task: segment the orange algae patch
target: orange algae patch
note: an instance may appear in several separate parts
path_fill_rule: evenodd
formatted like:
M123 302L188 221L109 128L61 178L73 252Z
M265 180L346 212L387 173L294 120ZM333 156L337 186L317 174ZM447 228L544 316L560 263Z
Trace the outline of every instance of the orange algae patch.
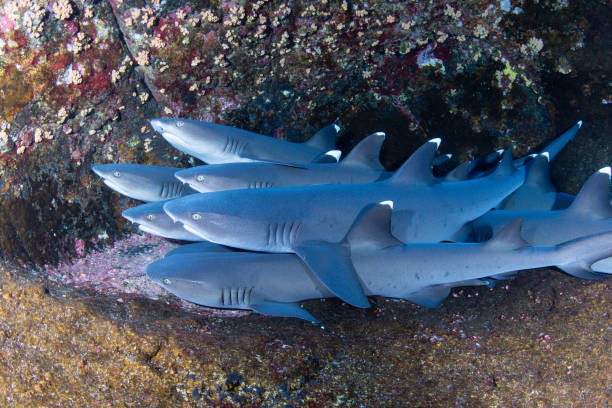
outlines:
M13 65L8 65L0 74L0 118L10 123L20 110L31 101L33 92L31 87L22 73Z

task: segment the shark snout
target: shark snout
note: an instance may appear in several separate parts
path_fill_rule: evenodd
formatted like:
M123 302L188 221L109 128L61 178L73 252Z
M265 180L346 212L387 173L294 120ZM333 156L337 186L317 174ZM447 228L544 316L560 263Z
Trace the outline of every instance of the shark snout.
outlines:
M159 119L152 119L149 121L151 126L156 132L160 133L160 134L164 132L164 130L163 121Z
M136 215L131 211L129 211L133 209L127 209L122 212L122 216L131 222L136 222Z

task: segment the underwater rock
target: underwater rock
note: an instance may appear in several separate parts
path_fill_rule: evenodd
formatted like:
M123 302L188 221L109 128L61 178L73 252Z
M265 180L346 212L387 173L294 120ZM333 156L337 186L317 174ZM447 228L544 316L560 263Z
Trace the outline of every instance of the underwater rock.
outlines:
M4 363L0 366L1 405L16 407L47 406L146 406L150 407L255 406L276 406L317 407L338 404L345 406L454 406L458 400L465 406L571 406L576 400L593 407L604 406L609 399L610 335L610 284L602 281L581 281L551 270L532 271L493 290L486 288L457 288L441 309L424 309L404 301L375 298L376 306L368 310L352 308L335 299L307 302L308 309L324 317L324 327L292 319L267 318L253 313L229 319L192 314L170 305L132 295L100 296L24 276L15 270L3 269L0 278L0 354Z

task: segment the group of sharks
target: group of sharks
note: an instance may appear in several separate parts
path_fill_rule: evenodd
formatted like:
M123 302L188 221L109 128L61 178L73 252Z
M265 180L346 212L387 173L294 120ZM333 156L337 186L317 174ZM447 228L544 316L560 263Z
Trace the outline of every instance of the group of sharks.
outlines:
M442 177L434 177L433 167L449 157L436 155L441 139L431 139L416 150L396 172L387 172L378 159L386 134L379 132L367 136L342 159L334 146L339 127L332 124L320 130L304 143L293 143L227 126L188 119L152 119L150 125L174 147L209 164L185 169L135 164L103 164L92 167L108 187L127 196L147 203L125 210L122 215L145 232L176 240L195 242L178 247L147 266L147 277L182 299L209 307L253 310L261 314L319 321L299 304L306 299L337 297L358 308L370 307L368 296L375 295L405 299L427 307L439 307L454 286L489 285L515 276L518 270L555 266L576 277L599 280L612 272L612 204L610 200L610 167L603 168L590 177L576 196L558 192L551 181L549 163L576 134L583 123L579 122L538 153L513 160L511 150L499 150L487 156L463 163Z

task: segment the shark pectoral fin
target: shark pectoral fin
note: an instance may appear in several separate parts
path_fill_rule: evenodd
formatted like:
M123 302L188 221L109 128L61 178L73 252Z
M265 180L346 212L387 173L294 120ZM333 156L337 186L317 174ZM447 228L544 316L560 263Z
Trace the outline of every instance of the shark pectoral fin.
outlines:
M612 274L612 257L610 257L598 261L591 265L591 269L596 272L606 273L608 274Z
M568 274L578 278L594 280L599 280L603 279L607 276L603 273L599 273L594 271L589 267L586 264L576 263L565 265L559 265L558 268Z
M341 156L342 152L339 150L330 150L315 157L312 161L312 163L321 164L337 163L339 160Z
M311 241L305 243L294 249L296 253L306 264L315 277L334 294L344 301L354 306L362 308L369 308L370 304L364 292L362 285L351 261L349 248L341 244L336 244L320 241Z
M419 292L411 293L403 298L412 302L425 307L434 308L440 307L444 300L447 298L450 293L450 287L443 285L433 286L427 287L418 291Z
M302 308L300 304L296 303L285 303L266 301L262 301L249 305L249 307L256 312L264 315L280 317L291 317L298 318L315 323L319 323L319 321L306 310Z
M352 166L366 168L376 170L384 170L379 158L382 145L385 139L385 133L381 132L377 132L368 136L359 142L342 161L340 165L347 166Z

